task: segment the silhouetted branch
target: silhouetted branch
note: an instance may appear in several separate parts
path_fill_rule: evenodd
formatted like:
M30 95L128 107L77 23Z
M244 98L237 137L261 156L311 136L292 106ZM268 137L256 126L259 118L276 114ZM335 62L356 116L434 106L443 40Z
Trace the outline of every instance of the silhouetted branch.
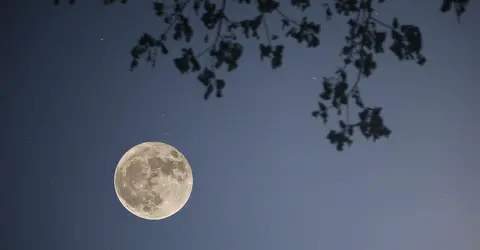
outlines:
M393 30L395 29L391 26L379 20L372 16L369 19L382 26L391 30Z
M281 16L290 22L298 26L299 26L301 25L297 22L293 20L289 17L283 13L283 12L278 9L274 10Z
M207 29L204 41L208 46L202 51L195 55L192 48L188 46L181 48L182 56L173 59L176 68L183 74L200 71L197 79L207 88L203 98L207 99L214 92L220 98L226 82L215 75L215 69L226 66L226 71L233 71L239 67L238 63L244 52L242 43L238 40L239 32L246 40L253 37L259 39L259 27L262 25L268 44L259 43L261 60L268 58L274 70L282 65L284 46L280 44L272 45L272 41L279 37L271 34L266 18L268 14L276 13L279 17L285 37L311 48L319 46L320 24L310 21L306 15L298 22L292 19L279 9L279 0L245 1L221 0L220 8L217 7L219 1L189 0L181 0L167 6L160 2L154 2L154 8L157 16L162 17L167 26L157 39L146 33L141 36L137 44L131 51L132 60L130 69L133 70L138 64L140 58L146 58L147 63L155 65L157 52L159 47L164 55L169 53L166 44L168 35L172 33L172 40L190 42L195 33L188 17L183 14L185 8L193 1L193 10ZM355 1L330 0L333 4L323 3L323 1L290 1L291 6L302 11L310 7L313 3L322 5L328 21L334 14L348 19L349 30L345 37L346 43L340 54L344 65L336 71L334 77L324 77L322 82L323 90L319 95L318 109L312 112L313 117L321 117L326 124L331 108L336 108L338 117L345 111L346 118L339 121L340 131L331 130L326 137L339 151L343 150L344 144L352 145L353 128L358 129L365 138L375 140L389 136L391 131L384 125L380 107L366 107L360 95L359 86L362 78L367 78L374 73L377 67L376 55L387 50L400 60L413 60L422 66L426 61L426 57L422 54L423 44L420 28L414 25L399 24L397 18L393 18L391 25L371 16L375 11L375 4L381 4L386 1L359 0ZM254 5L258 14L251 18L233 22L225 13L227 1L240 2ZM441 12L454 12L458 19L464 12L469 0L442 0ZM351 100L354 100L358 110L358 122L350 124ZM210 51L211 66L202 68L197 59ZM358 71L355 79L348 79L348 68L353 66ZM126 3L126 0L103 0L104 5L115 3ZM215 33L213 42L209 42L209 30ZM392 42L388 49L383 49L387 40ZM166 14L165 11L172 9L174 13ZM57 6L60 1L56 0L54 2ZM71 5L76 2L70 0ZM386 27L387 31L381 29ZM224 34L224 30L229 32Z
M214 50L217 45L218 42L221 37L222 28L223 26L223 22L225 19L224 10L225 12L226 4L227 0L222 0L222 5L220 11L222 18L218 21L217 28L214 41L211 45L203 50L203 51L196 55L197 58L199 58L209 51Z
M266 18L267 17L263 16L262 21L265 31L268 41L269 46L272 46L270 35L269 28L268 29L268 24L266 22Z

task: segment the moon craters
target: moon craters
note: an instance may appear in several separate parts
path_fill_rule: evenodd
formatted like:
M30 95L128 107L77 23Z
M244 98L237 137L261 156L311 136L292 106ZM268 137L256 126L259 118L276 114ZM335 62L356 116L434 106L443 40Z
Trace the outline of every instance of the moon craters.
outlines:
M187 201L191 192L193 181L191 169L187 161L183 155L174 148L166 144L158 143L155 145L144 143L138 145L127 152L119 163L115 175L115 185L117 194L122 204L131 212L143 218L150 219L159 219L167 217L173 214L183 207Z
M163 200L160 195L153 190L153 184L156 183L152 180L156 175L151 173L147 164L143 164L141 160L135 159L127 166L125 166L125 171L117 179L117 185L120 195L129 206L133 208L139 208L143 205L143 210L153 210L162 204Z

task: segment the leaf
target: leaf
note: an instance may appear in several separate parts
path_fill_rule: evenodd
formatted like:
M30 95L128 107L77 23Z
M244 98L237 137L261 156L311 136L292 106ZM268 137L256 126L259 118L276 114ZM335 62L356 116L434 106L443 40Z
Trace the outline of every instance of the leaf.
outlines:
M443 0L443 3L441 7L440 11L444 13L450 11L452 6L452 0Z
M375 53L380 53L384 52L383 45L386 39L386 32L374 32L375 37L374 44L374 49Z
M283 30L287 27L289 27L290 23L290 21L286 19L282 19L282 30Z
M398 29L399 25L398 23L398 19L396 18L394 18L392 22L392 25L394 29Z
M394 42L390 47L390 50L396 55L399 60L403 60L405 58L404 55L403 51L404 45L398 42Z
M320 98L321 98L326 101L330 100L332 97L333 90L332 88L332 84L327 80L329 79L324 79L323 84L322 82L323 90L321 94L320 93Z
M168 49L164 46L161 46L161 50L162 54L166 55L167 54L169 53Z
M321 112L320 116L322 119L324 124L326 124L328 120L328 113L326 112Z
M174 63L177 69L183 74L189 71L190 68L188 58L184 57L174 59Z
M353 127L352 126L348 126L347 132L349 136L352 136L354 132L353 129Z
M326 112L327 111L327 107L321 102L318 102L319 110L322 112Z
M361 99L359 98L358 97L355 101L355 104L360 108L364 108L364 105Z
M333 15L333 14L329 5L330 4L324 3L323 5L325 8L326 19L329 20L331 20Z
M217 79L216 82L216 86L217 90L223 90L225 87L225 81L220 79Z
M130 70L131 71L133 71L138 65L138 60L134 59L131 61Z
M215 78L215 73L207 68L205 68L202 73L199 74L197 78L204 86L208 86L211 85L211 81Z
M201 69L200 66L200 65L196 57L192 55L193 56L189 56L189 60L192 65L192 71L199 71Z
M194 3L194 4L193 8L196 15L199 16L199 12L201 5L201 0L195 0Z
M155 2L154 5L155 14L160 17L164 15L164 7L165 7L163 3L157 2Z
M283 62L283 45L277 45L275 48L274 53L273 51L273 56L271 60L271 65L273 69L275 69L281 66Z
M208 85L204 93L204 99L207 100L213 92L214 88L213 85Z
M304 11L311 6L310 0L291 0L291 5L302 10L303 11Z
M279 7L279 3L277 1L273 0L263 0L261 1L257 1L257 10L261 13L271 13Z
M270 57L270 55L272 52L272 47L268 45L261 44L259 45L260 53L260 59L263 60L265 56L266 57Z
M182 30L186 42L190 42L193 36L194 31L193 30L189 23L188 18L184 17L182 17L181 28L181 32Z
M223 90L225 87L225 81L221 79L217 79L216 82L216 86L215 84L216 90L216 97L219 98L223 97Z
M422 66L426 63L427 59L423 56L419 56L419 57L417 61L418 64Z

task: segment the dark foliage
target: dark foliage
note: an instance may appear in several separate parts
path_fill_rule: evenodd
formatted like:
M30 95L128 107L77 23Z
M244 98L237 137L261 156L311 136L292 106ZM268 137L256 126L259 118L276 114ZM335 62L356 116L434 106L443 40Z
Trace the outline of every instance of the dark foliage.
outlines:
M384 4L385 0L332 0L328 1L296 0L172 0L170 5L157 1L152 4L156 15L162 18L167 27L158 37L146 33L142 35L131 51L132 59L130 69L134 71L142 57L154 67L159 50L162 55L170 54L167 45L171 38L175 42L183 41L186 45L181 51L181 56L172 60L181 74L197 72L199 81L205 86L204 99L209 99L214 92L216 97L222 97L226 84L215 72L222 67L229 72L239 68L239 61L244 53L240 38L247 39L253 38L259 40L259 51L261 61L268 60L273 69L281 67L283 60L284 45L278 41L281 36L313 49L320 45L320 25L306 15L299 21L292 20L281 9L289 7L303 12L314 4L321 4L327 21L332 19L335 15L345 18L349 29L340 54L344 67L337 69L333 77L324 77L322 85L323 89L319 95L318 107L311 115L327 123L332 108L339 117L338 130L331 130L326 137L339 151L352 144L354 132L357 131L366 138L375 141L383 137L389 137L391 131L384 123L379 107L365 105L360 93L359 83L362 78L367 78L373 74L377 67L376 54L390 52L399 60L413 61L420 65L424 65L428 61L422 53L423 45L421 29L413 24L405 24L393 17L390 25L373 17L377 5ZM226 7L237 4L250 4L259 12L253 18L241 20L232 20L225 13ZM458 20L465 11L469 0L441 0L440 12L454 12ZM205 33L200 34L192 28L191 21L183 12L190 7L206 29ZM199 52L194 51L189 45L194 35L203 35L206 48ZM271 34L266 19L276 18L283 28L280 34ZM358 121L350 122L350 108L358 109ZM104 0L104 4L127 3L127 0ZM350 66L358 73L353 77L348 77L347 70ZM208 63L202 65L199 59L204 56L209 57ZM69 0L69 4L74 4L76 0ZM60 0L55 0L54 4L59 4ZM355 106L351 107L352 100Z

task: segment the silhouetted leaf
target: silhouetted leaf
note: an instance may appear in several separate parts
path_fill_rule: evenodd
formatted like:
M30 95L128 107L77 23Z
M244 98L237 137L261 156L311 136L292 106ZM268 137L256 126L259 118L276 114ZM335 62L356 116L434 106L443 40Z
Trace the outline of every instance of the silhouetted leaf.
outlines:
M212 82L215 77L215 76L214 72L207 68L206 67L203 71L197 78L204 86L208 86L212 84Z
M207 100L213 92L214 89L213 85L208 85L205 91L204 95L204 99Z
M157 2L155 2L154 5L155 14L158 16L163 16L164 14L164 7L165 7L163 3Z
M273 69L275 69L281 66L283 62L283 45L277 45L275 48L275 49L272 54L273 54L273 56L271 60L271 65Z
M199 63L196 57L195 56L191 56L190 55L189 60L192 65L192 71L199 71L201 68Z
M328 3L324 3L323 6L325 9L326 18L327 20L331 20L333 15L333 14L330 7Z
M279 3L277 1L273 0L260 0L262 1L257 1L257 8L260 13L270 13L277 9L279 7Z
M392 25L394 29L398 29L399 25L398 23L398 19L396 18L394 18L392 22Z
M217 79L216 82L216 86L217 90L223 90L225 86L225 81L223 80Z
M328 119L328 113L326 112L320 112L320 116L322 119L324 124L326 124Z
M425 57L421 56L417 61L418 64L422 66L427 62L425 61L427 61Z
M133 71L138 65L138 60L134 59L131 61L130 67L130 71Z
M375 32L374 34L375 36L374 49L376 53L380 53L384 52L383 45L386 39L386 32Z
M318 102L319 110L322 112L326 112L327 111L327 107L321 102Z
M451 10L452 4L452 0L443 0L443 3L441 7L441 12L447 12Z
M216 97L219 98L223 97L223 92L222 92L225 86L225 81L220 79L217 79L216 82Z
M199 11L201 6L201 2L204 0L195 0L194 3L193 7L194 11L197 16L199 15Z
M176 67L182 74L188 72L190 68L189 64L188 59L187 57L182 57L180 58L176 58L174 59L174 63Z
M347 131L348 135L351 136L354 134L354 131L352 126L348 126Z
M299 8L303 11L304 11L311 6L310 0L291 0L291 5L295 7Z
M266 57L270 57L270 55L272 52L272 47L267 45L261 44L259 45L260 51L260 59L263 60L265 56Z

